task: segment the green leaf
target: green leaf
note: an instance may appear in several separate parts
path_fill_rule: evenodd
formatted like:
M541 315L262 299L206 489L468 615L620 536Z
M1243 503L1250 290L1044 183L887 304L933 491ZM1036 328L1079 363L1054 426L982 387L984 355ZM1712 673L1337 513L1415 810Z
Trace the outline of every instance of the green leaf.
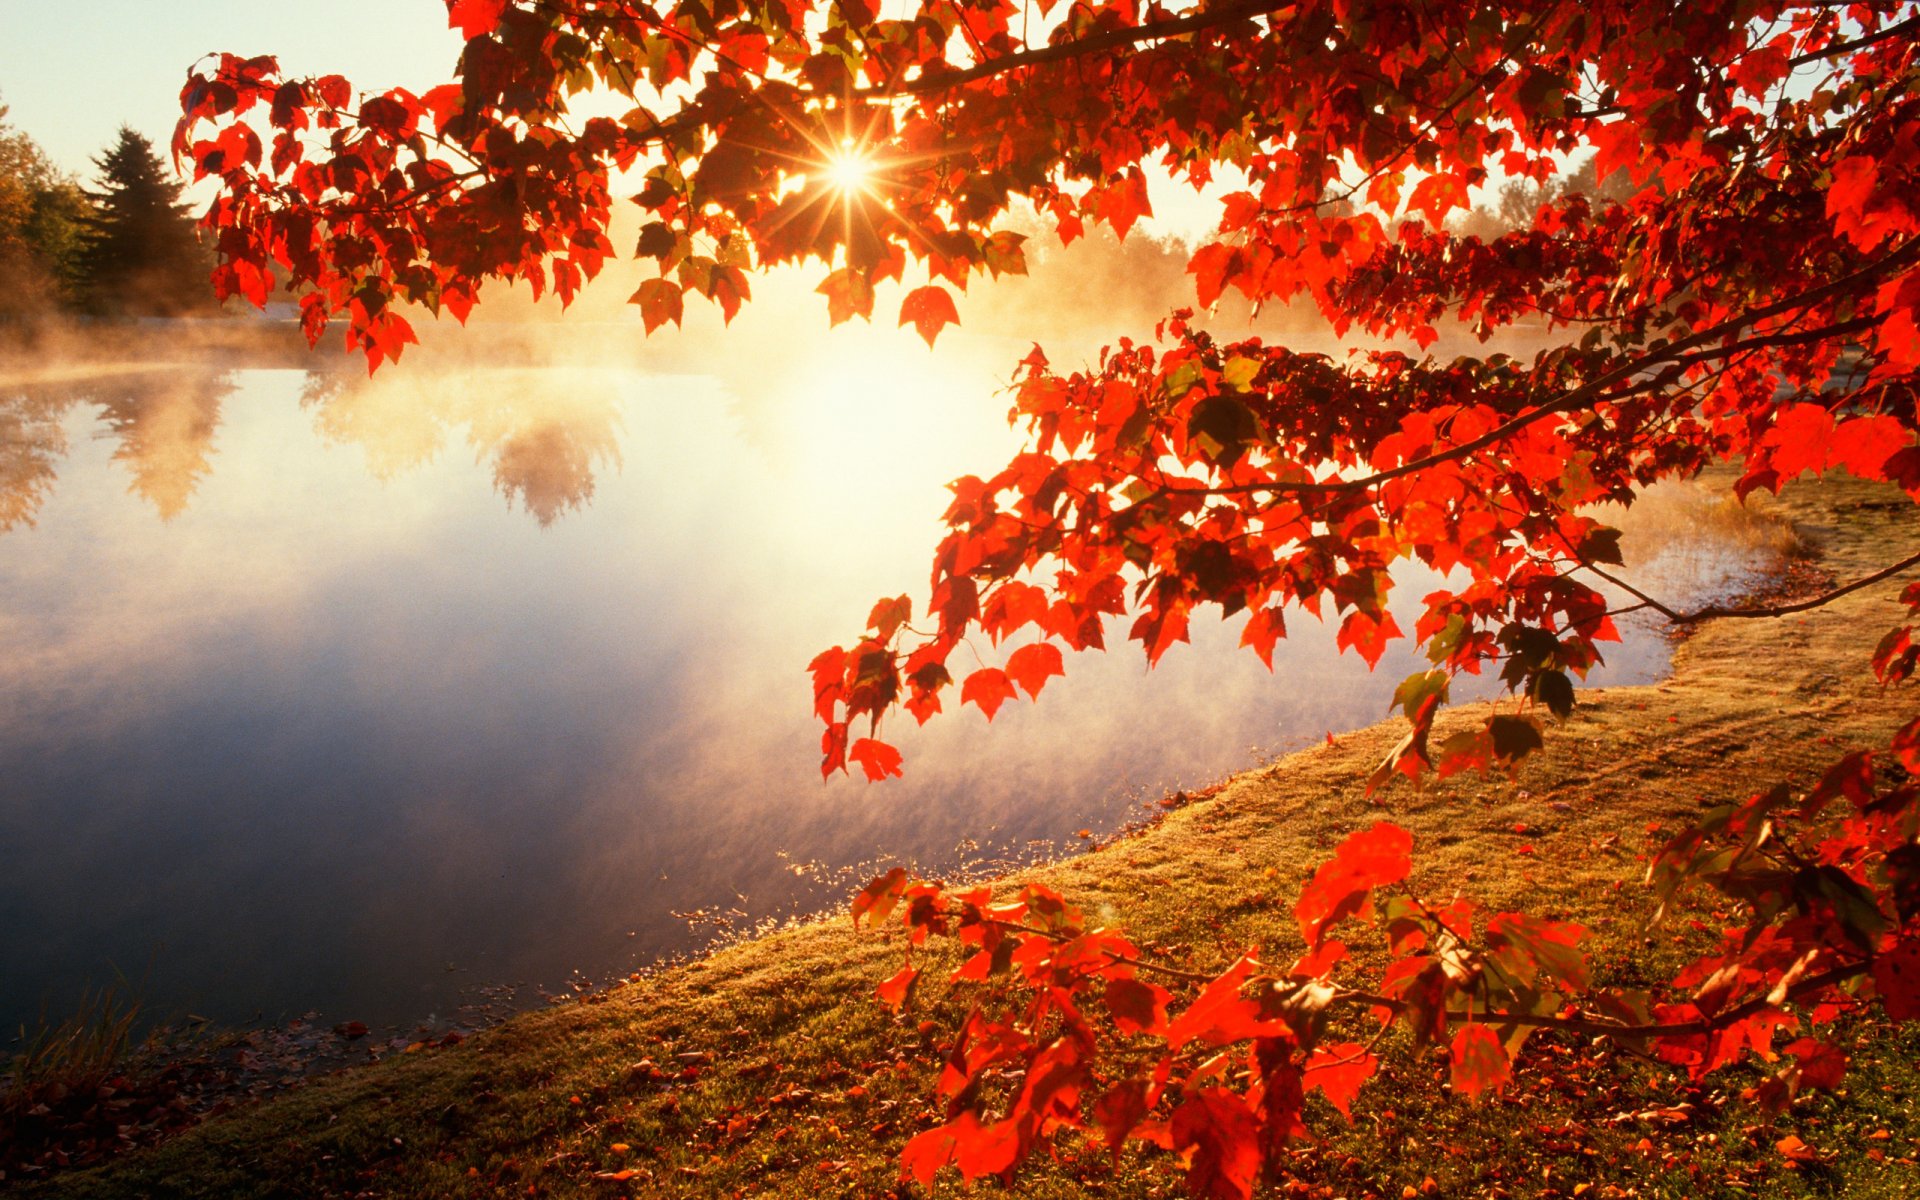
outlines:
M1222 381L1234 391L1243 393L1251 390L1251 386L1261 367L1260 359L1234 355L1227 360L1222 370Z
M986 238L983 246L984 262L994 278L1004 274L1027 275L1027 266L1022 244L1026 239L1024 235L1006 231L997 231Z
M1189 359L1184 361L1165 376L1161 385L1164 396L1171 400L1179 400L1190 390L1204 381L1204 370L1196 361Z
M1447 703L1451 677L1445 671L1429 671L1410 675L1397 686L1387 711L1399 709L1410 719L1415 719L1430 699L1442 704Z

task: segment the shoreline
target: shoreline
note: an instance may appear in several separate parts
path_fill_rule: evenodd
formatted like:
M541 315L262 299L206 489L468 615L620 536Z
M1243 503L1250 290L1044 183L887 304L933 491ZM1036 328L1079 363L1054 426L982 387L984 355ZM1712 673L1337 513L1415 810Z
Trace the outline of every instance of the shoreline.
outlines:
M27 1194L270 1195L308 1177L301 1155L325 1144L336 1158L365 1153L363 1165L393 1195L490 1194L476 1185L578 1189L593 1172L645 1167L646 1195L804 1194L815 1160L853 1163L836 1183L881 1193L890 1184L893 1154L913 1124L891 1116L860 1156L824 1133L807 1158L772 1126L744 1136L784 1167L755 1174L712 1163L683 1116L748 1108L784 1087L818 1094L859 1081L865 1092L834 1111L924 1105L932 1090L912 1070L838 1080L834 1070L900 1052L911 1069L916 1020L953 1014L937 995L897 1022L872 999L872 987L897 965L898 947L828 919L717 949L710 955L559 1006L524 1013L455 1045L324 1077L280 1098L230 1114L101 1170L64 1176ZM1697 628L1676 647L1667 679L1643 686L1584 689L1574 716L1511 778L1463 776L1414 792L1399 785L1369 802L1358 785L1401 730L1399 721L1375 723L1200 790L1091 852L1014 872L1012 879L1041 878L1086 907L1105 906L1143 942L1203 970L1238 944L1288 945L1290 901L1300 879L1347 829L1386 815L1414 830L1416 886L1457 879L1481 900L1591 916L1597 961L1613 972L1653 973L1676 948L1644 944L1633 928L1636 901L1615 882L1636 877L1632 856L1645 825L1680 820L1722 789L1811 768L1835 741L1867 741L1901 712L1901 697L1858 682L1871 646L1852 642L1854 628L1891 611L1892 580L1818 612L1778 622L1716 621ZM1820 570L1850 579L1912 523L1848 480L1792 491L1779 504L1821 547ZM435 1124L433 1096L466 1107L459 1095L476 1087L497 1097L453 1134ZM505 1150L505 1129L535 1130L552 1155ZM1078 1195L1058 1166L1033 1178ZM1443 717L1440 733L1483 709L1475 703ZM1427 1119L1455 1123L1464 1114L1435 1107ZM612 1156L614 1142L645 1151ZM1833 673L1851 655L1862 669ZM707 1063L672 1069L692 1054Z

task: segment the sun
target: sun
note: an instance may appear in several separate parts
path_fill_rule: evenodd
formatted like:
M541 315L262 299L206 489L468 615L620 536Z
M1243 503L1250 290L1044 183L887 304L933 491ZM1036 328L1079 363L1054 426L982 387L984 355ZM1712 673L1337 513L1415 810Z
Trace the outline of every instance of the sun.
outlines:
M877 164L858 148L847 146L828 155L825 161L823 173L826 183L844 193L865 192L871 188Z

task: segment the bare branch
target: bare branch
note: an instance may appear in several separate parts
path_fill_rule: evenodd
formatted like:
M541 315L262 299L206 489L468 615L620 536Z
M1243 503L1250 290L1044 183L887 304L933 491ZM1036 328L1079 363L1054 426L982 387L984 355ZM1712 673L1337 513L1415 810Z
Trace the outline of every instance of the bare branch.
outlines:
M900 84L854 90L850 95L861 98L883 98L896 95L920 95L949 90L1004 72L1191 33L1233 23L1291 7L1276 0L1242 0L1236 3L1201 10L1180 18L1115 30L1040 48L1025 50L982 62L961 70L921 76Z
M1583 568L1627 592L1642 603L1636 607L1649 607L1660 613L1672 623L1684 625L1717 618L1774 618L1817 609L1845 595L1880 582L1920 564L1920 552L1887 567L1811 599L1781 605L1742 607L1711 605L1690 613L1682 613L1587 560L1575 555Z

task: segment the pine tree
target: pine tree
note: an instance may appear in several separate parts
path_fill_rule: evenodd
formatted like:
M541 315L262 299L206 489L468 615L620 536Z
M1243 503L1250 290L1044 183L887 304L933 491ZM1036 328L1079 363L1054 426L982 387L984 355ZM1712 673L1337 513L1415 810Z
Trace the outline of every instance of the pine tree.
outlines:
M184 187L170 175L148 139L123 125L115 145L94 161L100 172L100 187L87 193L96 206L96 215L89 219L90 239L79 260L86 307L101 315L170 315L210 306L209 257L197 241L193 222L179 198Z

